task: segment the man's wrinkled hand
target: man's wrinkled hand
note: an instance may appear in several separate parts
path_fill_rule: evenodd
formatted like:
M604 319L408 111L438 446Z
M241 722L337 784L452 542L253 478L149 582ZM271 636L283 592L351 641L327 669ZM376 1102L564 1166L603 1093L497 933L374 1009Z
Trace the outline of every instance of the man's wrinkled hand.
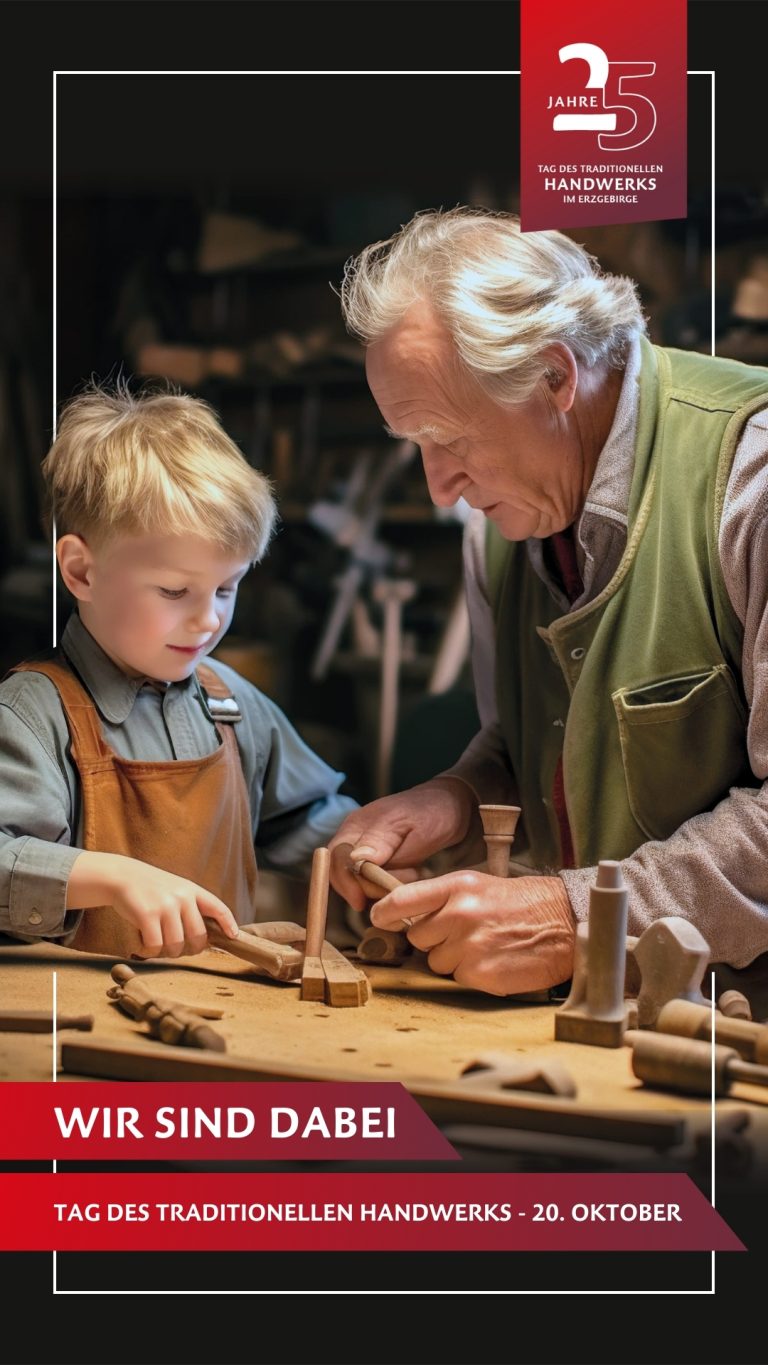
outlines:
M565 982L572 975L576 922L565 887L560 877L499 878L475 871L460 871L396 888L374 906L370 916L376 928L405 929L412 946L428 954L429 967L439 975L451 975L463 986L501 996L543 989Z

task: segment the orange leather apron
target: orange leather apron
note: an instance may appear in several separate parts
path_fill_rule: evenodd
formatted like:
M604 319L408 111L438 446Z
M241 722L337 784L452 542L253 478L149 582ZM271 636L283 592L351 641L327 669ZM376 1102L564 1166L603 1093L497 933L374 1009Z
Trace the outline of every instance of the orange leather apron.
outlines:
M150 762L121 758L104 740L98 713L86 690L66 665L54 661L22 663L10 671L44 672L59 692L71 736L71 757L81 781L83 849L126 855L191 880L221 898L241 924L254 920L257 874L249 801L232 723L215 722L221 743L213 753L200 759ZM86 909L71 946L84 951L128 957L140 947L139 933L110 906ZM231 698L232 694L212 670L204 665L197 668L197 677L211 699Z

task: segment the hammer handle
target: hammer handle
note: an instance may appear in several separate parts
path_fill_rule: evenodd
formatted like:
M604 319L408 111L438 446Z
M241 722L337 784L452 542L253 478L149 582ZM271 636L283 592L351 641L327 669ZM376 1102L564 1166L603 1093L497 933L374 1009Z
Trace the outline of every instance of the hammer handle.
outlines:
M366 880L386 892L390 892L403 884L400 880L376 864L366 860L353 869L356 875Z

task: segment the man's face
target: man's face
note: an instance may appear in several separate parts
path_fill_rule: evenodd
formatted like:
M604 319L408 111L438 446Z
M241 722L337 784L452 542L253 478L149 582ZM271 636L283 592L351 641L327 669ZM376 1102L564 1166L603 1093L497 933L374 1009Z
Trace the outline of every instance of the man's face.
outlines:
M395 328L369 347L366 354L366 371L370 389L392 435L413 440L420 446L431 499L439 507L450 507L460 498L484 512L506 539L517 541L532 537L545 537L573 523L583 504L583 460L573 424L543 381L528 401L503 408L491 399L461 365L448 333L429 305L418 302Z
M86 627L114 662L129 676L143 676L162 681L178 681L187 678L204 656L213 650L229 627L235 605L238 585L250 565L240 554L230 554L198 536L116 535L97 548L89 549L86 596L80 596L80 613Z

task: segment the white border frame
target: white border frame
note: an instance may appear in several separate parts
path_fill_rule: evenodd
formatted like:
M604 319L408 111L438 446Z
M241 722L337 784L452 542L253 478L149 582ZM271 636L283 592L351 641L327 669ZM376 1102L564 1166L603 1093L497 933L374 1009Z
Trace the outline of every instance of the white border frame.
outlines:
M711 1282L708 1289L620 1289L610 1290L588 1289L423 1290L403 1289L330 1290L197 1289L146 1290L116 1289L103 1290L59 1289L57 1282L57 1252L53 1252L52 1294L56 1297L79 1295L96 1298L102 1295L161 1295L169 1298L181 1295L268 1295L275 1298L288 1294L295 1298L318 1294L354 1298L358 1295L418 1295L422 1297L476 1295L499 1297L521 1294L529 1299L544 1294L548 1298L598 1294L605 1299L615 1294L687 1297L694 1295L709 1297L715 1293L715 1252L711 1252ZM521 76L518 71L53 71L53 409L52 434L56 434L57 410L56 392L57 272L57 144L56 140L57 78L62 76L389 76ZM708 251L711 256L711 337L708 354L715 354L715 75L713 71L685 71L688 76L708 76L711 83L711 244ZM711 1143L711 1205L715 1209L715 1047L712 1048ZM56 527L53 527L52 565L53 585L53 648L57 643L56 596ZM53 972L53 1080L57 1081L56 1058L56 972ZM712 1008L712 1043L715 1043L715 975L712 971L711 982ZM52 1164L56 1174L57 1163Z

